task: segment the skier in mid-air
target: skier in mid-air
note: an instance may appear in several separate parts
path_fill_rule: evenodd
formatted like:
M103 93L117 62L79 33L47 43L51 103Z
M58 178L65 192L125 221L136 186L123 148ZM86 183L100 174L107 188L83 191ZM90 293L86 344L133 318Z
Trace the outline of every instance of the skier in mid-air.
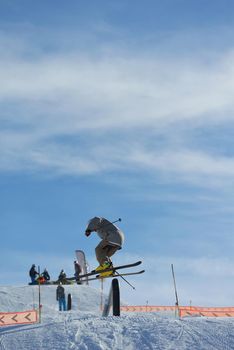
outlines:
M104 270L113 267L110 257L114 255L117 250L121 249L124 241L124 235L122 231L115 225L106 219L102 217L95 217L90 219L88 223L84 234L88 237L93 231L97 232L98 236L101 238L101 242L96 246L95 250L97 261L99 262L99 266L94 270L99 271ZM105 273L105 276L113 274L111 271Z

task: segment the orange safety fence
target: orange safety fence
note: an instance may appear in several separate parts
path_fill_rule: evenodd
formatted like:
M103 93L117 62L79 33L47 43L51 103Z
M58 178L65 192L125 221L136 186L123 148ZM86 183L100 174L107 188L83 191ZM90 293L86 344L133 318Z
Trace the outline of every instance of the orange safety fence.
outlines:
M38 320L37 310L29 310L29 311L17 312L0 312L0 327L3 326L15 325L24 324L29 324L36 323Z
M183 306L179 307L179 313L180 317L191 316L197 316L216 317L234 317L234 307L198 307Z
M121 311L126 312L152 312L173 311L177 310L179 311L179 315L180 317L191 316L196 316L217 317L234 317L234 307L208 307L186 306L154 306L147 305L143 306L121 306Z
M144 306L121 306L121 311L132 312L152 312L169 311L174 311L175 309L175 307L173 306L152 306L146 305Z

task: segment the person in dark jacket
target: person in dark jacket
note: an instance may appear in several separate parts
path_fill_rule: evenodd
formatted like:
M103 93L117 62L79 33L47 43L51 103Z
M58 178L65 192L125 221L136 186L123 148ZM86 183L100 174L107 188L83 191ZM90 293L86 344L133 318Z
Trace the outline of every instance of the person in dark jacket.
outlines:
M36 278L39 274L36 270L35 264L34 263L31 267L30 272L29 270L29 275L31 278L31 282L32 284L36 284Z
M59 311L66 311L66 307L65 290L63 286L62 287L62 282L60 282L56 290L56 299L59 303Z
M75 260L74 263L75 275L74 273L76 280L77 284L82 284L80 279L79 276L82 270L81 271L81 267L79 263L77 263L79 262Z
M59 275L58 280L60 282L63 284L66 284L67 282L66 278L66 274L64 270L62 269Z
M45 281L49 281L50 280L50 276L46 268L45 268L42 274L43 278L44 276Z

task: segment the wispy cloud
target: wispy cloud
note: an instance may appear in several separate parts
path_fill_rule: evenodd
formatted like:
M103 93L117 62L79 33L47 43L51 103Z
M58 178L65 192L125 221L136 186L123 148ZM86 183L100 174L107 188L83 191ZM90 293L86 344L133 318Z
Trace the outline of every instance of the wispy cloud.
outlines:
M143 127L158 127L182 120L205 124L219 120L232 119L233 104L232 97L234 86L234 73L232 68L234 58L233 51L223 53L223 57L209 65L204 62L197 62L190 58L185 59L180 57L164 60L159 57L134 57L134 53L113 54L90 58L89 54L75 53L64 55L42 55L33 61L15 57L1 62L1 73L2 84L0 90L0 101L12 101L20 108L21 116L35 122L40 114L47 114L47 124L53 117L61 127L67 126L64 131L74 132L85 128L92 129L103 128L107 129L115 127L122 128ZM11 115L13 122L17 116ZM27 116L29 107L31 116ZM41 125L38 120L37 126Z
M89 174L122 169L143 170L150 173L157 172L177 180L188 181L194 183L213 184L210 180L206 181L205 176L211 176L215 185L224 180L232 181L234 170L234 162L232 157L208 152L197 145L195 146L186 138L186 129L196 127L205 128L211 125L221 125L232 122L234 106L233 102L234 82L234 74L233 65L234 57L232 49L207 64L206 60L199 60L188 57L163 58L155 53L136 56L134 52L110 51L107 55L71 51L66 54L58 53L45 54L41 52L31 61L24 44L16 53L9 47L9 54L2 57L0 68L1 83L0 92L0 99L2 107L1 120L2 125L0 154L1 162L1 170L47 169L57 174ZM152 148L147 147L149 131L151 139L160 137L171 141L166 145L159 144ZM175 144L175 123L183 123L184 131L180 133L180 145ZM133 132L142 131L142 136L137 139Z
M186 258L175 256L169 256L165 257L157 255L155 256L143 256L143 263L142 267L147 269L145 274L139 277L129 279L136 288L134 292L128 286L121 282L121 292L125 299L130 305L137 301L138 305L141 304L145 305L148 301L149 305L174 305L175 301L175 294L171 268L171 264L173 263L176 279L177 289L180 305L189 305L192 301L192 305L209 306L232 306L233 300L231 291L233 287L233 282L232 261L227 258L211 258L207 257L197 258ZM133 261L140 257L134 256L126 258L126 261ZM143 294L142 290L146 291Z

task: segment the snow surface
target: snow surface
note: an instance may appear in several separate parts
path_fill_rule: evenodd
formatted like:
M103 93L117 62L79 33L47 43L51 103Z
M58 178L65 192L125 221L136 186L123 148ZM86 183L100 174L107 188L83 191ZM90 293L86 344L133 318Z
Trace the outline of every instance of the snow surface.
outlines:
M144 350L148 349L171 350L199 350L208 349L225 350L234 349L234 318L208 318L198 317L177 319L173 313L122 313L120 317L109 316L102 318L100 308L100 291L89 286L65 286L66 293L72 293L73 306L72 310L67 312L59 312L55 296L56 286L41 286L42 320L40 324L0 327L0 350L38 350L42 349L61 350L71 350L75 349L84 350ZM38 301L38 286L6 286L0 288L0 312L31 310L33 306L37 307Z

